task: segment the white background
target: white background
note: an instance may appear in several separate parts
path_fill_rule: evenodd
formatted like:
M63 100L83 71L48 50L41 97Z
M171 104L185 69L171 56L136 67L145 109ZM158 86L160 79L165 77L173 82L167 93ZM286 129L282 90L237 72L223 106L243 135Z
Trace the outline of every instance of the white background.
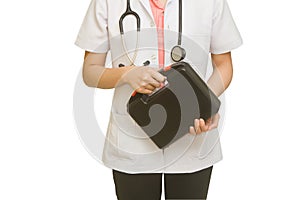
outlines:
M39 1L35 0L0 1L0 47L1 51L0 94L0 135L0 199L8 200L27 199L102 199L115 200L115 195L111 172L92 158L82 146L73 122L72 99L74 84L83 60L83 51L74 45L74 41L88 6L89 0L70 1L66 0ZM300 11L296 1L253 0L249 1L229 0L230 7L245 44L233 52L234 72L234 79L226 94L227 109L225 126L221 137L224 157L223 161L215 165L212 176L209 194L209 200L229 199L233 200L274 199L299 199L300 168L299 155L300 150L299 111L299 59L300 34L299 25ZM111 90L103 93L111 94ZM102 108L105 113L107 108Z

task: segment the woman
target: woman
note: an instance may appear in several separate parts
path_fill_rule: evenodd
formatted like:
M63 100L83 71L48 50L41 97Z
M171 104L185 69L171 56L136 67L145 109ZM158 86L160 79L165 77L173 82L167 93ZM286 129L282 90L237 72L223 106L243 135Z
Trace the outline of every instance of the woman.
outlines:
M206 121L202 119L195 119L185 136L168 147L162 150L156 147L149 138L144 137L142 130L135 123L126 111L126 104L131 94L134 90L139 93L149 94L164 84L166 78L158 72L158 70L175 62L170 59L170 53L172 46L176 45L177 35L180 18L182 19L182 45L187 52L187 59L193 60L201 74L206 74L206 67L203 63L210 54L213 65L213 71L207 83L211 89L217 96L221 95L230 84L232 77L232 70L231 51L242 44L242 40L233 20L229 9L226 0L194 0L182 1L182 14L178 14L181 0L130 0L131 9L139 15L141 23L140 41L142 48L135 52L136 45L138 38L136 34L136 24L134 19L124 20L126 32L123 36L123 43L120 34L119 19L126 9L127 0L92 0L80 30L75 44L85 50L83 73L83 80L87 86L105 89L115 88L110 119L102 159L104 164L112 170L118 200L157 200L161 198L162 176L163 174L166 199L206 199L213 165L222 159L221 150L217 128L220 116L218 113ZM105 66L108 50L111 54L112 68ZM199 49L192 47L191 40ZM150 44L151 48L147 48Z

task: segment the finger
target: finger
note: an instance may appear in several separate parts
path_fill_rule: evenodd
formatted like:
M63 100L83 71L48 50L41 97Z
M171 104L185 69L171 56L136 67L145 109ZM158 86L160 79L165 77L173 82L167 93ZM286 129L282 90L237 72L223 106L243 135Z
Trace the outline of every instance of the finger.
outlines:
M204 120L201 118L200 118L199 122L200 120L200 127L202 132L206 132L208 130L208 126L206 125Z
M209 126L212 124L212 117L207 120L206 121L206 125Z
M198 119L195 119L194 121L194 125L196 134L200 134L201 132L200 124Z
M147 89L143 87L139 87L141 88L136 89L136 92L144 94L148 94L152 93L152 90Z
M156 71L153 71L152 76L154 79L160 82L164 82L166 79L167 78L160 73Z
M218 124L217 123L213 123L209 126L208 130L210 130L214 129L218 127Z
M148 84L143 88L153 91L156 87L150 84Z
M211 130L217 128L218 124L218 120L213 121L210 125L209 128L209 130Z
M195 130L193 126L190 126L189 131L190 133L196 135L196 134Z
M150 79L149 77L148 83L157 88L159 88L161 85L161 83L156 80L155 79L151 77Z
M209 126L209 130L211 130L218 127L219 119L220 119L220 115L218 114L216 114L213 118L211 125Z

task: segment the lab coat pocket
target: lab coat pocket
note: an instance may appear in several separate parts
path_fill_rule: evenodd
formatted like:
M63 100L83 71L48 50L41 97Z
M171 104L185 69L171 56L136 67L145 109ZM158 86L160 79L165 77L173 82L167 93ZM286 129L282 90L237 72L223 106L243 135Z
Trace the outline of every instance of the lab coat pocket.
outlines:
M151 140L131 117L129 114L125 114L113 113L113 118L114 122L118 128L117 139L118 155L119 153L120 158L129 159L134 160L141 156L141 155L150 154L157 151L157 147L155 145Z
M198 146L196 157L199 159L203 159L207 157L214 149L219 143L220 142L219 139L220 139L218 129L214 129L212 130L201 134L201 138L200 136L199 139L197 146Z

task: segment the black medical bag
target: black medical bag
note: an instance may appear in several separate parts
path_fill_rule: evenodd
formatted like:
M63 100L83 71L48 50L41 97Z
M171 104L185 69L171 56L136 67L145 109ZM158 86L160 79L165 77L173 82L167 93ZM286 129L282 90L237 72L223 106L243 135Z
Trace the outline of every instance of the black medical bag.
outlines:
M132 95L127 104L127 110L130 115L135 121L159 148L165 148L176 141L189 132L189 127L194 125L194 119L202 117L205 121L217 113L221 103L217 96L211 91L207 85L188 63L184 62L178 62L158 72L167 77L167 81L165 86L155 91L148 95L146 94L136 93Z

